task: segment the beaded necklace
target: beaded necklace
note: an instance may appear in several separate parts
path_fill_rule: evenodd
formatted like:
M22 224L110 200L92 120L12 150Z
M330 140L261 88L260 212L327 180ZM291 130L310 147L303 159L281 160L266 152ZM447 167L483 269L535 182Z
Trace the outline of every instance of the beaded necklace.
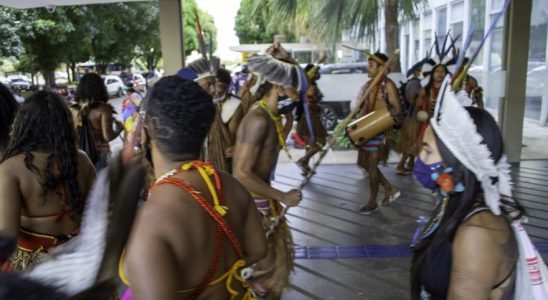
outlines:
M269 108L264 100L261 100L257 102L260 107L265 111L267 112L267 113L273 122L274 121L279 144L281 148L283 148L290 160L291 159L292 159L287 146L285 142L283 127L282 122L282 117L279 115L275 115Z

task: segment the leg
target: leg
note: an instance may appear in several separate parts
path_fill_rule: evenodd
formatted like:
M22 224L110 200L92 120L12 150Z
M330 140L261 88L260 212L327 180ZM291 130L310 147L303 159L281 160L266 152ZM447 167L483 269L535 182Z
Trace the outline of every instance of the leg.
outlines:
M399 175L405 175L406 171L404 166L409 156L406 154L402 154L402 156L396 168L396 174Z
M369 174L370 192L370 197L369 201L366 206L362 207L360 210L361 214L367 215L372 213L378 209L377 201L377 197L379 186L379 174L377 165L378 163L378 152L367 152L367 170Z
M409 155L408 158L407 166L405 168L410 171L412 171L413 170L416 157L413 155Z
M377 171L379 175L379 180L383 187L385 192L385 196L382 202L382 205L388 205L397 199L401 194L397 189L393 187L379 169L377 167Z

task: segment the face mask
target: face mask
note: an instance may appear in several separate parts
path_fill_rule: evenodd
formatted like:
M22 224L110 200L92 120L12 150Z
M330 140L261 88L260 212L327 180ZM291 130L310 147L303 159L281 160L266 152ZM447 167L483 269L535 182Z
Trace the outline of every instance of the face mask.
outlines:
M224 99L225 101L226 95L227 94L224 94L218 97L214 97L213 99L213 103L216 104L222 102Z
M437 188L437 182L433 179L432 175L437 174L439 170L443 165L442 161L431 164L426 164L418 157L414 166L413 173L417 180L425 187L429 189L433 190Z
M278 99L277 106L279 114L287 114L291 112L294 108L296 106L296 102L291 99L287 96L278 96Z

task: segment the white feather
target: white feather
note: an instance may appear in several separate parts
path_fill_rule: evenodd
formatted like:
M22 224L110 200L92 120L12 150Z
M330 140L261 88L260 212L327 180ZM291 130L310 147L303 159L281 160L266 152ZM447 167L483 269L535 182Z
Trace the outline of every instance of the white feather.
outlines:
M108 167L100 172L88 199L81 226L80 234L65 244L60 246L52 253L51 257L37 265L32 269L22 275L59 289L71 296L76 294L92 286L95 282L103 256L106 244L105 237L107 228L109 196Z
M483 190L486 203L494 214L499 215L501 194L511 196L511 181L509 164L504 156L496 166L489 149L478 132L474 122L466 110L461 103L468 101L466 93L462 92L457 95L451 91L451 77L447 76L442 85L441 91L438 97L433 117L430 121L431 126L438 137L449 150L466 168L472 171L480 182ZM492 178L498 178L498 184L496 180L492 180Z

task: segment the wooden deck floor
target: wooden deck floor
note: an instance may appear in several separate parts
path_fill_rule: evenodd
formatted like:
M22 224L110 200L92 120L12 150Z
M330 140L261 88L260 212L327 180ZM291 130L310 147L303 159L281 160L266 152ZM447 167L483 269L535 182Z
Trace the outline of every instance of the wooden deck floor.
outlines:
M283 300L314 299L363 299L384 300L409 299L409 277L410 257L404 253L417 227L416 219L420 216L428 216L433 206L433 201L429 191L421 187L411 175L403 177L395 175L393 164L380 169L394 186L402 191L402 196L389 207L384 207L379 211L369 216L363 216L358 213L360 207L367 202L369 195L368 180L355 165L322 165L303 192L303 200L298 207L290 209L288 216L289 224L301 258L297 259L291 287L284 294ZM515 197L526 209L530 220L526 227L533 240L539 242L539 249L547 260L548 243L548 161L527 161L513 167L513 176L515 183ZM299 174L297 167L291 164L280 164L273 184L278 188L286 190L297 187L302 178ZM381 187L380 200L384 195Z

